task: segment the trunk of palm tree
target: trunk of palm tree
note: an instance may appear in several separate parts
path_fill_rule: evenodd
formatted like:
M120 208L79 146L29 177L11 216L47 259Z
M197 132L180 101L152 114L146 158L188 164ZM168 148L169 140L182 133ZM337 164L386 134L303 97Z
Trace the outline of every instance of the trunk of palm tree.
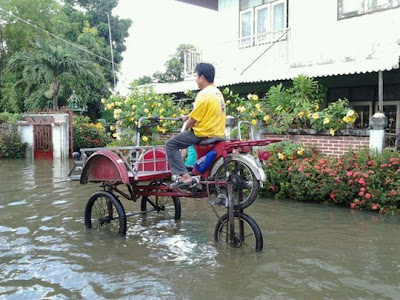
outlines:
M53 86L52 84L53 94L52 100L53 104L53 111L58 111L58 96L60 84L57 76L53 80Z

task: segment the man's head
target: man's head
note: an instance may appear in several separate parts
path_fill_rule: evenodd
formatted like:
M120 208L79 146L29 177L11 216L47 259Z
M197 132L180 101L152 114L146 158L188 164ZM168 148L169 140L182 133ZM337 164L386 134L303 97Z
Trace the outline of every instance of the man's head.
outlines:
M202 89L213 83L214 81L215 74L215 70L214 66L208 63L200 63L196 66L195 71L197 74L196 79L196 83L197 83L199 88Z

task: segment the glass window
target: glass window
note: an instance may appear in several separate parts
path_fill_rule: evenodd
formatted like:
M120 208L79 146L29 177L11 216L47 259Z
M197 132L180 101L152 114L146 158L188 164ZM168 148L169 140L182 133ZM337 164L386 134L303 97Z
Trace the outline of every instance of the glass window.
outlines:
M253 21L253 11L251 10L241 11L240 34L241 36L240 41L241 45L250 45L252 42Z
M286 26L285 25L285 12L284 7L285 9L284 3L281 2L273 5L273 26L274 36L274 40L279 38L282 34Z
M240 33L239 31L240 46L245 47L265 43L273 42L272 37L276 40L281 37L283 32L286 28L287 20L287 14L286 10L287 0L264 0L262 5L255 5L260 3L260 1L241 1L241 7L247 7L247 9L240 11Z
M338 19L342 19L345 18L364 14L391 8L400 7L400 0L338 0Z
M264 2L261 0L240 0L240 10L243 10L260 5Z
M270 13L270 6L261 6L256 9L256 42L259 43L266 42L270 40L269 34L271 31L271 27L270 22L271 24Z

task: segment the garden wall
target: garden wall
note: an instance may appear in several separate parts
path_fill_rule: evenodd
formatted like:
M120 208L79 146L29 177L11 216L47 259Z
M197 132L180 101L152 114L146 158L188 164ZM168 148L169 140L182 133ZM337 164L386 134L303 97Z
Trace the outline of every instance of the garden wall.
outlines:
M305 145L312 145L317 147L323 154L331 156L340 156L349 151L349 149L357 150L361 148L369 147L369 136L335 136L313 135L282 135L264 134L263 137L265 139L275 139L290 140L297 143L302 143Z

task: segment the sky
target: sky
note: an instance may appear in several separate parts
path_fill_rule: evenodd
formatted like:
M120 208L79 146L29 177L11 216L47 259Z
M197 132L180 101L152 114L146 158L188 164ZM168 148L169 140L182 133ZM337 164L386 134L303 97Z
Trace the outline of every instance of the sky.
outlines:
M217 15L215 11L172 0L119 0L119 5L114 9L113 14L120 16L120 18L130 18L133 22L129 31L129 36L126 40L126 44L127 49L123 54L124 59L120 68L119 81L117 89L121 94L126 94L128 86L133 80L145 75L151 76L154 72L159 71L163 72L165 63L169 58L169 56L174 54L179 44L191 44L195 46L199 49L207 43L212 42L210 38L213 28L210 19Z

